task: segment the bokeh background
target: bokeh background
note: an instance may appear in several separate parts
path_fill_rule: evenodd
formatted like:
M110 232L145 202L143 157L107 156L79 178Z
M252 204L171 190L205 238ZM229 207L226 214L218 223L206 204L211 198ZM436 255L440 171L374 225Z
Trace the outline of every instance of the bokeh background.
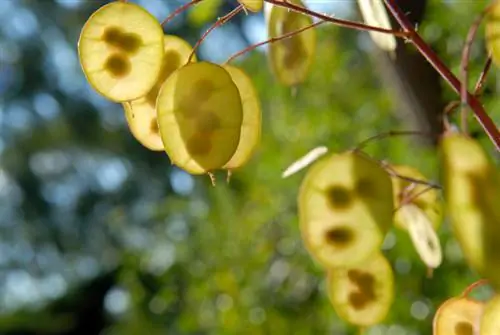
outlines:
M401 129L420 129L433 123L418 113L440 109L456 96L433 74L415 70L422 61L404 44L401 50L409 59L397 70L391 57L376 51L367 33L326 25L318 27L317 54L307 82L293 89L280 86L273 77L266 62L266 46L235 61L251 75L263 106L263 134L261 144L250 163L235 173L229 186L220 172L218 185L212 188L208 177L193 177L170 165L167 155L147 151L129 133L122 108L105 100L89 87L80 68L77 53L78 34L89 15L107 1L67 0L0 0L0 334L355 334L357 330L338 319L325 294L324 272L305 251L298 228L296 195L305 171L283 180L280 174L290 163L317 145L326 145L333 151L341 151L376 133ZM396 300L384 324L368 329L368 334L430 334L433 315L440 304L479 278L466 267L459 248L446 222L440 231L445 260L430 279L405 233L393 229L382 246L396 274ZM461 51L469 25L488 1L428 1L419 1L420 9L409 10L423 35L457 74ZM220 62L248 45L267 39L263 14L241 15L212 33L200 47L198 58ZM432 180L440 180L434 144L412 138L398 138L372 143L366 151L380 159L416 166ZM164 29L167 33L179 35L193 44L215 19L237 6L235 1L207 0L195 9L179 16ZM360 21L355 1L309 1L304 2L312 9ZM488 80L483 102L498 125L500 121L498 75L494 68ZM185 1L170 0L136 0L160 20ZM472 49L471 78L476 79L487 57L482 35ZM471 130L493 156L493 147L479 130L476 121L471 121ZM416 86L401 84L405 80L416 82Z

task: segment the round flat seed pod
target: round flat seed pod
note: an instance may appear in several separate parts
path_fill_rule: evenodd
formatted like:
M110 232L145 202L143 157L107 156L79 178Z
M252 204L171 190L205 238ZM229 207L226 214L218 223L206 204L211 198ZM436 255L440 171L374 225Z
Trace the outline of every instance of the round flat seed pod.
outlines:
M228 162L224 165L223 169L233 170L243 165L250 159L260 140L261 130L261 108L259 98L251 80L241 69L230 65L224 65L224 69L229 73L233 81L238 88L242 102L243 118L239 143L235 153Z
M327 284L327 289L329 298L337 314L344 320L352 324L364 327L374 325L383 321L387 315L393 302L394 296L394 277L392 268L384 256L377 252L370 257L358 265L345 267L336 268L328 271Z
M393 184L395 208L400 208L403 204L408 203L414 204L420 208L428 218L431 223L433 228L437 231L442 221L442 216L443 206L437 189L429 188L427 185L414 183L399 177L393 176L392 178ZM399 175L422 181L429 181L426 177L416 169L412 167L403 165L395 165L390 168ZM395 211L394 222L396 227L407 230L407 224L399 211Z
M469 266L479 273L482 277L487 278L495 289L500 288L500 240L500 182L497 168L490 162L487 155L476 141L461 134L452 134L447 136L442 140L441 147L443 169L443 188L446 207L449 214L453 232L459 243Z
M382 0L358 0L358 4L360 9L361 14L366 24L372 26L387 29L392 29L388 13ZM370 31L369 34L376 45L380 48L386 51L395 51L397 44L396 39L393 35L377 32Z
M228 72L221 66L207 62L200 62L189 64L176 70L165 82L159 92L157 103L158 120L161 137L168 155L174 164L192 174L203 174L223 167L234 154L239 143L243 116L243 109L239 91Z
M316 45L316 33L314 29L308 29L290 38L271 43L269 47L269 62L272 70L278 81L287 86L293 86L302 83L306 78L313 61ZM297 30L312 24L313 22L311 17L301 14L276 6L270 6L268 13L269 17L268 22L268 34L271 39ZM304 7L300 0L290 0L291 3Z
M440 306L434 317L433 324L433 335L471 335L478 334L481 316L483 312L484 304L480 302L463 297L456 297L448 300Z
M494 3L486 17L486 23L485 27L486 41L487 47L491 53L493 61L497 67L500 66L500 42L499 38L500 30L500 2L496 1Z
M127 2L113 2L102 7L93 14L83 27L78 44L80 62L84 73L89 83L94 89L105 97L116 102L121 102L136 99L147 94L156 82L163 62L164 36L161 25L153 16L140 6Z
M316 162L308 172L300 188L298 202L301 234L307 248L311 254L319 263L328 268L352 264L362 261L374 252L380 248L386 233L391 226L393 214L393 205L392 184L388 173L376 163L354 152L350 151L340 154L332 154Z
M481 318L480 329L480 335L489 335L500 334L500 296L497 295L492 299L486 303L485 307L484 312Z
M264 1L262 0L238 0L239 3L245 7L245 9L246 9L252 12L258 12L262 10L263 9Z
M124 103L125 114L130 129L134 137L143 145L153 151L161 151L165 149L158 129L156 106L156 102L160 88L167 78L176 70L186 64L192 51L191 45L184 40L174 35L166 35L164 38L164 50L163 63L159 78L153 87L144 97ZM194 55L191 61L197 61Z

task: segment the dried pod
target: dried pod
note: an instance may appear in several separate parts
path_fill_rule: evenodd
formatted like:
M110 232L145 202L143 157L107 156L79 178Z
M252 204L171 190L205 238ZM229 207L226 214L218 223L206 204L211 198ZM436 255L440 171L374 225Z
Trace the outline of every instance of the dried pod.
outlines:
M221 66L207 62L191 63L176 70L165 82L160 90L157 101L158 122L161 136L167 153L173 163L191 174L203 174L221 168L229 161L236 151L239 142L243 117L242 104L239 91L228 72Z
M380 248L386 233L392 224L393 210L393 193L391 179L387 172L375 162L353 151L349 151L341 154L332 154L325 157L315 163L308 172L300 188L298 201L301 233L306 246L311 254L319 263L328 268L358 263L362 261Z
M244 8L252 12L259 12L263 9L264 1L262 0L238 0L239 3L244 6Z
M329 298L335 310L340 317L349 323L360 326L369 326L377 324L384 320L388 313L393 302L394 296L394 278L393 271L388 261L382 254L376 252L367 259L356 265L336 268L329 270L327 280L328 292Z
M84 73L89 83L94 89L105 97L116 102L130 101L146 95L156 83L162 66L164 49L163 30L159 22L149 13L138 5L128 2L113 2L98 9L88 20L82 30L78 44L79 58Z
M372 26L391 30L392 28L388 13L385 7L383 0L357 0L361 14L366 24ZM386 51L394 51L397 46L396 38L391 34L382 33L373 31L370 31L369 34L376 45L380 48Z

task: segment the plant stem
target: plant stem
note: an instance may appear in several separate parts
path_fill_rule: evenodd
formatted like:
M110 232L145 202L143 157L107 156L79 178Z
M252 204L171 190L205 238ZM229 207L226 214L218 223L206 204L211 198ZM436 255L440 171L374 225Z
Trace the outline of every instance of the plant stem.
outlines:
M315 12L306 8L296 5L285 0L266 0L264 1L276 6L286 8L293 11L322 20L341 26L354 29L366 31L373 31L377 32L390 34L401 38L405 38L409 36L408 32L397 30L392 30L371 26L361 23L347 20L337 19L327 15Z
M394 17L407 34L408 38L420 52L453 89L457 94L461 94L462 84L458 79L430 47L415 30L412 24L401 9L397 4L397 0L383 0L389 9ZM485 111L479 100L467 91L467 103L472 109L476 118L479 122L484 130L495 146L498 152L500 150L500 131L492 120Z

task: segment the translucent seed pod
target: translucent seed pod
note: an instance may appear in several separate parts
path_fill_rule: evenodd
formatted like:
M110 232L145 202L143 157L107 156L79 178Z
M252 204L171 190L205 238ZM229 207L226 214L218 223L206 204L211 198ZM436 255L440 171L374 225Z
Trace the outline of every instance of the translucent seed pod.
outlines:
M245 9L246 9L252 12L259 12L263 9L264 1L262 0L238 0L239 3L245 7Z
M392 30L391 24L387 10L385 7L383 0L357 0L360 10L360 11L365 23L371 26ZM389 34L372 31L370 31L369 34L376 45L383 50L388 51L394 51L397 46L397 42L395 36Z
M113 2L102 7L91 16L83 27L78 44L79 58L84 73L91 86L104 97L116 102L130 101L146 95L155 84L160 73L163 60L164 47L162 27L155 17L139 6L128 2Z
M473 300L463 297L454 297L443 303L439 308L434 317L433 324L433 335L473 335L478 333L481 321L481 316L484 309L484 305L482 302Z
M492 6L486 17L485 31L486 39L486 44L489 51L491 53L492 59L496 66L499 67L500 65L500 42L499 38L500 32L500 1L494 1Z
M233 170L242 166L250 159L260 140L262 116L260 102L256 91L250 78L240 69L234 66L228 65L223 65L224 69L229 73L233 81L238 88L242 102L243 118L240 137L238 146L234 154L228 162L224 165L223 169Z
M313 257L324 267L329 268L357 263L362 261L380 248L386 233L392 224L393 206L392 184L388 173L375 162L353 151L329 155L315 163L306 174L299 191L298 204L301 232L305 245Z
M500 182L498 170L489 160L487 155L476 141L461 134L451 134L443 138L441 145L441 150L443 169L443 187L446 206L450 219L454 234L460 245L469 266L475 270L483 277L489 280L491 285L497 289L500 288L500 191Z
M496 295L496 296L486 303L481 319L480 324L480 330L479 335L491 335L500 334L500 296Z
M383 321L386 317L392 305L394 298L394 276L392 268L386 258L380 252L376 252L367 259L357 265L335 268L328 271L327 282L327 289L329 298L337 314L345 321L358 326L365 327L374 325Z
M156 105L157 96L162 85L169 76L176 70L186 64L193 49L189 43L179 37L172 35L166 35L164 38L164 50L163 63L159 78L151 90L143 97L129 102L123 103L126 117L129 128L134 137L144 146L149 149L155 151L164 151L164 146L158 128ZM193 54L192 62L196 62L196 56Z
M316 47L316 31L313 29L308 29L292 37L269 44L269 60L270 66L274 74L280 83L287 86L293 86L302 83L306 78L314 58ZM268 26L268 34L270 38L278 37L284 34L292 32L312 24L313 22L311 17L281 7L273 6L268 6L266 11ZM290 0L291 3L304 7L300 0Z
M426 185L415 183L400 177L392 176L395 208L398 209L405 204L413 204L423 211L431 223L433 228L437 230L441 224L442 220L443 208L442 200L439 196L439 191ZM399 175L428 183L428 179L419 171L413 167L402 165L395 165L390 168ZM394 217L394 223L396 227L406 230L408 225L403 218L401 212L397 210Z
M222 168L234 154L239 143L243 116L243 109L239 91L228 72L221 66L207 62L198 62L189 64L176 70L165 82L160 90L157 101L158 120L160 132L165 149L173 164L193 174L202 174Z

